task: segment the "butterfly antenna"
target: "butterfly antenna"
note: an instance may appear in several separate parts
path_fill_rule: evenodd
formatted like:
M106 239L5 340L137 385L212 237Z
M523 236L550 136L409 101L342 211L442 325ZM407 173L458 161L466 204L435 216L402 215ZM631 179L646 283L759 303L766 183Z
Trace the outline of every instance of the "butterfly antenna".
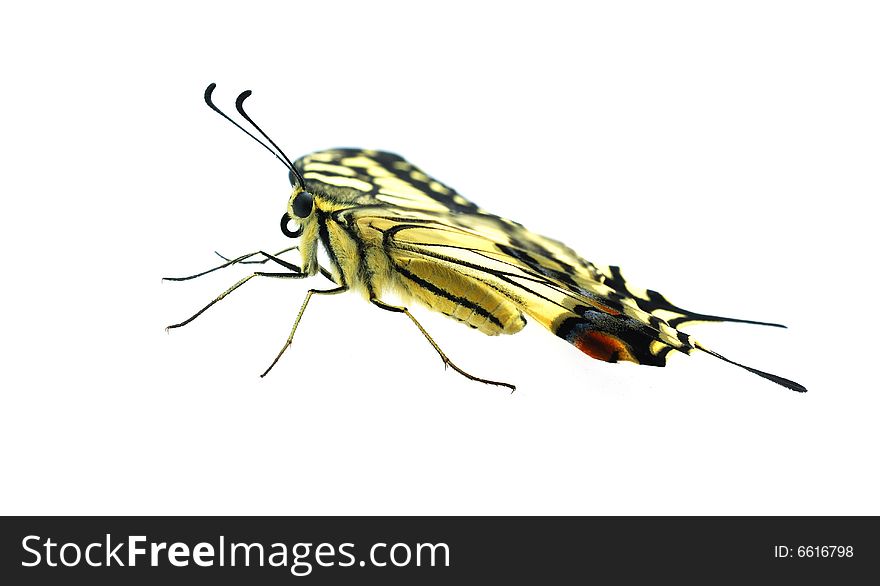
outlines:
M282 151L283 159L267 145L249 131L233 120L216 106L212 100L212 93L216 87L216 83L210 83L205 90L204 97L206 103L210 108L249 136L259 144L271 153L289 169L293 170L293 166ZM269 141L280 153L280 149L270 140ZM257 128L263 136L267 136L258 128ZM253 122L245 115L246 119L253 124Z
M300 187L305 188L305 183L302 176L287 156L280 148L250 117L244 110L243 105L244 101L252 94L252 90L246 90L240 94L236 100L236 109L242 117L250 123L284 158L287 162L288 167L293 174L298 180Z

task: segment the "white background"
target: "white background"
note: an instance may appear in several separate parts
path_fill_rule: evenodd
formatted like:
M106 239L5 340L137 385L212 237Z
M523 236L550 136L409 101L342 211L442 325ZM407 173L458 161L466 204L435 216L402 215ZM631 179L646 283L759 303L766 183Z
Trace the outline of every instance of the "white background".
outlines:
M878 514L877 427L876 211L880 125L880 19L871 2L603 3L337 3L152 3L141 11L118 3L62 3L6 9L0 34L2 54L2 379L0 443L2 513L218 514ZM307 288L323 282L253 281L185 328L166 334L163 326L182 320L248 271L240 266L188 283L162 283L160 277L194 273L218 263L213 249L229 255L287 245L277 226L290 190L282 165L205 107L201 92L216 80L216 103L230 109L239 90L254 89L249 111L292 157L336 145L395 150L479 204L571 245L591 261L621 265L629 278L693 310L787 323L788 331L732 324L693 327L702 342L730 357L802 382L811 392L801 396L705 355L674 357L665 369L595 362L535 324L516 336L491 339L424 309L416 313L452 358L476 374L518 383L516 394L471 382L447 370L406 318L378 311L356 295L314 299L291 349L266 379L258 378L284 341Z

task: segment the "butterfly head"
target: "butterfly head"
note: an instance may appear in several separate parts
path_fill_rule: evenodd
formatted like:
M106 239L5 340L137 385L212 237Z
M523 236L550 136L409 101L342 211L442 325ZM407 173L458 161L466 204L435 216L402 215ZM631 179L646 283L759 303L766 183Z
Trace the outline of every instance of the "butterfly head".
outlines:
M300 173L293 166L289 171L289 180L293 191L288 202L287 211L282 217L281 222L281 229L285 236L292 238L297 238L302 234L305 221L311 216L314 208L314 196L304 188L305 183ZM299 225L291 231L290 224L295 223Z

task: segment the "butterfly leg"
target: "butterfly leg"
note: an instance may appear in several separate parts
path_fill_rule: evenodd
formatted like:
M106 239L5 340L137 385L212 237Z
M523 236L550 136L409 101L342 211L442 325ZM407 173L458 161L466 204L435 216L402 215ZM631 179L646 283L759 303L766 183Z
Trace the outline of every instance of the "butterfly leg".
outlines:
M310 289L307 294L293 325L290 333L285 343L269 367L260 376L264 378L275 365L283 354L291 344L295 333L302 317L310 300L313 295L335 295L347 291L349 287L343 286L339 286L333 289L325 290Z
M514 391L516 387L512 384L484 379L470 374L462 369L452 362L414 316L409 311L406 307L400 307L387 304L375 298L369 300L376 306L387 311L405 314L415 325L439 355L446 366L450 367L460 374L469 379L486 384L506 387Z
M258 264L262 264L270 260L294 272L300 272L300 268L294 264L283 260L276 256L297 248L295 246L280 251L274 255L261 251L257 251L239 256L233 259L228 259L217 253L220 257L227 261L226 263L199 273L184 277L166 277L162 280L173 281L182 281L194 279L235 264L252 264L255 262L246 260L252 257L261 254L266 258L262 261L254 261Z
M277 278L292 278L297 279L309 276L301 272L281 273L256 272L241 279L197 312L187 319L179 323L171 325L166 327L166 331L172 329L181 327L189 323L198 317L208 309L253 278L259 276Z
M247 255L243 255L244 258L248 258L257 254L263 254L264 258L261 260L242 260L242 256L236 259L230 259L216 251L213 252L222 259L230 263L243 264L264 264L270 260L277 260L274 258L288 252L298 249L298 245L294 245L277 252L272 255L267 254L261 251Z

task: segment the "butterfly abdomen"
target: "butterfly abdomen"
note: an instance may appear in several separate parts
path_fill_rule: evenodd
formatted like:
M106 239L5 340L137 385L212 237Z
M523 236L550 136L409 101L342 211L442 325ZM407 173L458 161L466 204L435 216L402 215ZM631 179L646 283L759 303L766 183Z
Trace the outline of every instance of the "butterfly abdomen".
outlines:
M465 274L419 258L398 258L394 266L399 287L406 297L414 299L425 306L466 324L488 335L511 334L518 332L525 326L526 322L517 306L507 298L488 286Z

